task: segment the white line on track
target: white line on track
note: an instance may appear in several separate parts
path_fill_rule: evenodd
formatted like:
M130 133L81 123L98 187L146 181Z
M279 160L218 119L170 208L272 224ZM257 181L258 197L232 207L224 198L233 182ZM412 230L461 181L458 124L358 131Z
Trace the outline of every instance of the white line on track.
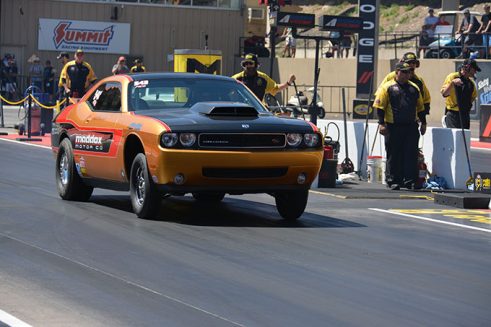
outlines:
M32 326L7 313L7 312L0 310L0 322L7 325L11 327L32 327Z
M240 326L244 327L244 325L226 318L217 314L213 313L184 301L144 286L100 269L83 263L79 261L66 257L62 255L40 247L22 240L16 238L4 233L0 233L0 236L10 239L49 254L83 267L90 270L97 272L106 276L117 280L124 283L148 292L153 294L167 299L173 302L178 303L187 307L208 315L236 326ZM30 325L11 325L16 327L28 326Z
M418 216L414 215L397 212L392 211L383 209L373 208L369 208L369 210L392 214L421 220L428 221L441 224L468 229L476 230L484 232L491 233L491 229L488 229L471 226L454 223L435 219Z
M36 147L47 149L52 149L50 148L52 147L43 145L30 143L21 141L14 140L2 138L0 138L1 141L3 141L20 144Z

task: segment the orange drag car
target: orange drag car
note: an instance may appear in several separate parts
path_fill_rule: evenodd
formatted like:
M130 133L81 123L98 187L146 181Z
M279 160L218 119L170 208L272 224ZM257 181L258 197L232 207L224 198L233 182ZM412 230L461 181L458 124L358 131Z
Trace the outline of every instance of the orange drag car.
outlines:
M284 219L294 220L301 216L307 204L309 188L320 168L322 159L322 136L315 126L301 120L276 117L266 110L261 103L244 85L228 77L202 74L159 73L110 76L100 81L76 104L69 106L56 117L52 135L52 146L56 159L56 181L60 196L66 200L87 201L90 197L94 187L129 191L134 212L141 218L158 218L160 203L164 196L191 193L197 201L221 201L226 194L267 193L275 197L277 209Z

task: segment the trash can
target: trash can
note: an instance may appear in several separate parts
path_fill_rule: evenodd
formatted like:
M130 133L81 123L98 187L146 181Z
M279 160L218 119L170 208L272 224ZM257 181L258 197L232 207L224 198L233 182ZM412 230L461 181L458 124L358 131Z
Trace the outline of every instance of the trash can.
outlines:
M33 101L31 111L31 134L36 136L43 135L46 133L51 133L52 127L53 110L41 108L38 104ZM49 105L49 93L32 93L33 97L43 105Z
M335 188L336 186L337 172L337 159L324 159L319 173L318 180L318 187L321 188Z

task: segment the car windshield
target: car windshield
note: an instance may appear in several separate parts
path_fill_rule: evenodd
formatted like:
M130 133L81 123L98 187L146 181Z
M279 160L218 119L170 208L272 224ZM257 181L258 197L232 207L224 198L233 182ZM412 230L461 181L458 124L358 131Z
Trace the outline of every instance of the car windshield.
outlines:
M199 102L235 102L247 104L255 108L259 111L266 111L258 99L242 84L232 80L228 80L199 78L162 78L158 79L139 80L130 83L128 91L128 106L130 111L165 109L187 109Z

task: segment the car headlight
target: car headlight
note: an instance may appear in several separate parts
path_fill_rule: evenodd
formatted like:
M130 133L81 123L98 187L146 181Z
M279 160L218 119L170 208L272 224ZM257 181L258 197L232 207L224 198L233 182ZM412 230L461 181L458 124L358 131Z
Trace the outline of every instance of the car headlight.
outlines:
M161 136L161 142L160 140L161 146L168 148L175 146L178 141L178 135L175 133L163 133Z
M318 134L314 133L304 134L304 142L307 147L315 147L319 145L319 142L320 138Z
M297 147L301 144L302 140L303 139L301 134L295 133L288 133L287 136L287 144L292 147Z
M192 133L181 133L179 137L179 140L181 144L185 147L189 147L193 146L196 140L196 134Z

